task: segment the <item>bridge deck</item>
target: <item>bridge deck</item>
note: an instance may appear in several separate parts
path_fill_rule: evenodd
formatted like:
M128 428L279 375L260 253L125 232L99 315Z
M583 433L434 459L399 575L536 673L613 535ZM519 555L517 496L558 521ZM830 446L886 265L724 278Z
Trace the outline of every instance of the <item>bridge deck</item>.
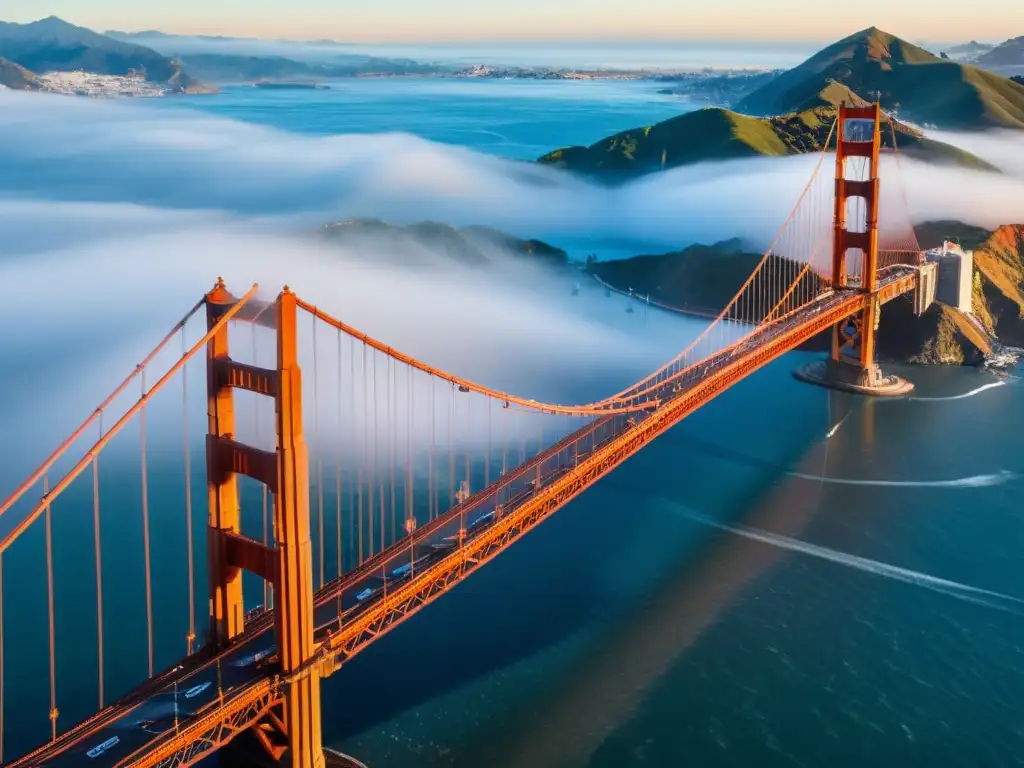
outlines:
M315 598L319 661L326 673L363 649L383 633L456 584L667 429L751 373L860 309L870 298L851 289L825 295L785 319L757 330L744 340L692 367L676 382L665 387L660 405L649 412L602 417L576 432L341 577L322 586ZM266 613L248 624L243 635L219 654L205 649L167 670L45 746L19 759L11 765L80 765L92 749L88 765L189 765L217 749L258 719L279 699L277 669L273 655L272 613ZM880 275L878 297L883 303L915 288L916 272L910 267L895 267Z

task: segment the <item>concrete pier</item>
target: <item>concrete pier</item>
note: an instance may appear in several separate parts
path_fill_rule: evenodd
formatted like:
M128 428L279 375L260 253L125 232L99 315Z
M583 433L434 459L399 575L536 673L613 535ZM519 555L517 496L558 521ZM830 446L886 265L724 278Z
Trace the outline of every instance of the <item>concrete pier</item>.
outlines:
M259 743L250 730L241 734L233 740L219 754L220 765L224 768L282 768L291 764L286 753L280 761L273 758ZM365 764L353 757L330 748L323 747L325 768L368 768Z
M859 365L827 359L810 363L794 371L795 378L804 382L828 388L867 396L882 397L900 397L914 390L914 384L902 378L894 375L884 375L877 364L873 364L867 369L863 369Z

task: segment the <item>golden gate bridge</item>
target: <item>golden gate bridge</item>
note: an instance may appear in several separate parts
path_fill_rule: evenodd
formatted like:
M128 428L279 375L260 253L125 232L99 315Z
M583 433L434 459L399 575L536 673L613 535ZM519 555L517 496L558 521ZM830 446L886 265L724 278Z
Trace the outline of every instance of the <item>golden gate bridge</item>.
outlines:
M197 763L248 730L271 758L295 766L322 766L320 684L331 673L405 619L441 596L672 426L763 366L831 328L833 348L817 382L877 394L900 392L907 383L881 375L874 359L874 337L882 304L912 294L919 312L930 303L935 278L923 260L903 198L881 222L879 175L883 114L875 106L842 108L810 180L773 243L729 304L685 349L643 379L599 401L574 405L540 402L479 384L403 354L284 289L272 300L259 299L257 285L237 297L220 280L72 435L0 507L0 758L15 766L49 765L185 766ZM139 459L138 507L142 520L142 574L145 596L147 676L126 685L105 637L103 515L100 457L121 439ZM157 644L168 645L155 626L163 611L154 602L153 554L162 544L150 536L150 503L181 498L187 576L177 603L185 614L184 657L159 669ZM68 633L56 631L61 607L55 596L54 518L72 506L91 516L92 585L78 585L95 606L95 643L84 643L79 623ZM181 402L184 488L172 491L150 487L147 420L157 403ZM206 367L206 557L196 546L198 523L189 426L189 368ZM3 604L37 594L46 604L47 643L10 645L21 629L4 624ZM65 699L72 725L60 713L58 634L71 634L76 658L97 667L93 686L76 683ZM45 553L45 584L20 572L13 580L3 567L21 547ZM12 690L11 668L48 669L48 708L39 696ZM243 572L262 579L262 604L246 613ZM201 621L196 590L196 562L208 573L208 621ZM114 403L136 385L141 395L118 415ZM274 365L260 364L260 340L274 342ZM181 350L162 371L159 364L180 337ZM251 404L255 423L247 430L239 415ZM821 173L834 151L836 174Z

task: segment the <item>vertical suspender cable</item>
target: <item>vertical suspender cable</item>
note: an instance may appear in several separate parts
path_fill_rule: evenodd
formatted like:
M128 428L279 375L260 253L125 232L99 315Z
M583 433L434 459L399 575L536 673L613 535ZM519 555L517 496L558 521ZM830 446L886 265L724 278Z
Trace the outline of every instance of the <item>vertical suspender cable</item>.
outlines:
M144 547L148 650L148 675L151 679L154 674L153 621L149 521L148 496L147 460L146 447L146 408L144 404L140 413L140 437L142 504ZM144 398L146 394L146 373L144 369L141 373L141 390Z
M428 519L432 520L438 513L437 483L435 459L436 425L436 383L433 376L428 375L429 393L430 425L428 449L428 497L429 510Z
M376 498L375 493L377 480L378 460L378 449L377 416L378 407L377 390L377 379L376 375L377 363L376 350L371 354L372 364L371 374L372 394L371 406L372 410L372 436L373 442L372 459L370 464L368 484L369 494L368 517L368 542L371 558L374 552L374 518L376 514Z
M391 410L391 416L389 420L390 482L390 507L392 543L397 540L396 515L396 464L398 423L397 390L397 380L398 376L394 359L389 356L391 367L391 372L389 376L389 406Z
M365 454L365 450L360 450L358 464L358 531L359 563L362 564L364 558L363 537L363 524L364 520L363 509L363 458ZM361 437L363 447L367 444L368 402L368 389L369 373L367 359L367 347L364 340L363 345L363 384L362 388L363 400Z
M540 456L543 450L543 417L538 417L538 447L536 456ZM539 461L537 463L537 489L539 492L542 476L542 466L543 462Z
M51 739L56 740L58 711L56 703L55 633L54 598L53 561L52 530L52 517L51 506L47 504L45 512L46 561L47 573L48 605L49 645L50 720L51 724ZM49 493L48 472L43 475L43 490L44 498Z
M453 382L451 389L452 395L450 399L449 410L448 439L449 447L449 484L448 507L449 509L454 506L454 483L455 471L454 438L455 402L454 396L455 386Z
M490 471L490 454L492 435L492 412L493 401L490 397L486 399L487 411L487 440L485 444L484 482L484 488L489 487Z
M518 464L521 465L524 463L526 455L526 433L523 422L526 418L526 412L520 409L519 413L522 418L517 420L517 428L520 434L520 443L519 460Z
M336 519L337 577L339 581L344 571L344 563L342 541L342 519L343 515L342 494L342 466L343 446L342 442L343 428L342 411L343 407L342 384L342 332L338 328L337 335L337 412L336 495ZM341 621L342 605L341 601L342 589L337 590L337 613L340 629Z
M337 434L336 469L336 560L337 576L339 580L343 572L342 530L342 447L341 438L343 433L342 420L342 408L343 404L342 391L342 336L340 328L337 333L337 381L336 385L337 397ZM340 613L340 590L339 592L339 615Z
M102 711L104 704L104 659L103 614L102 570L101 547L100 514L99 480L98 467L98 452L92 460L93 480L94 558L96 575L98 667L98 708ZM98 420L100 438L103 438L103 415L101 411Z
M349 456L350 465L349 470L349 506L350 524L349 547L352 548L351 539L355 531L356 489L357 483L356 470L357 456L356 449L357 445L356 438L356 401L355 388L356 384L355 371L355 340L349 337L350 360L349 375L349 380L351 384L350 391L351 420L349 426L351 452Z
M409 430L406 437L406 519L416 521L416 515L413 510L413 427L417 424L413 416L413 383L415 379L412 366L406 366L409 392Z
M317 322L318 320L315 311L311 313L312 327L313 367L313 416L314 450L316 454L317 488L318 538L319 588L324 584L325 569L324 504L323 475L323 467L322 450L319 438L319 414L318 357L316 333Z
M188 655L192 654L194 648L195 634L195 594L193 537L192 522L191 475L189 436L188 424L189 420L188 391L188 367L187 362L182 371L184 465L185 469L185 497L187 565L188 569L189 621L189 631L187 637ZM187 356L187 343L184 326L182 332L182 356ZM257 434L258 432L258 410L257 412Z
M380 552L386 548L385 528L386 507L385 490L385 484L387 479L386 466L386 450L385 453L385 461L377 461L379 472L377 480L378 486L379 512ZM388 409L387 396L386 393L384 397L385 411L384 417L385 425L385 431L387 431ZM374 453L375 457L379 457L378 448L378 432L375 420L375 446ZM374 399L375 405L375 415L379 409L376 385L375 383ZM387 389L388 367L386 362L385 367L385 392ZM375 372L377 366L375 361Z
M468 491L471 484L471 453L472 443L467 435L466 450L466 485ZM472 417L471 413L472 395L468 394L466 399L467 409L467 425L470 430L472 429Z
M391 406L392 384L392 360L391 356L385 356L385 396L384 432L387 437L387 443L385 447L386 460L385 464L389 471L385 473L383 467L381 483L382 492L381 503L381 548L385 549L386 543L384 534L385 510L386 503L383 492L385 477L393 483L393 469L391 465L392 453L392 434L394 427ZM391 499L392 505L392 522L393 520L393 504L394 498L392 493Z
M3 761L4 729L4 676L3 637L3 606L2 553L0 553L0 765Z

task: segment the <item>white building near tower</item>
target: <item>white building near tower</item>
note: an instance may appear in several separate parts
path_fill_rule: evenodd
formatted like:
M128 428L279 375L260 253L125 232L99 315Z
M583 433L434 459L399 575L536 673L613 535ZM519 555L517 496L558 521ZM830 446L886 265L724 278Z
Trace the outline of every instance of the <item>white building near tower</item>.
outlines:
M967 313L972 312L973 262L974 256L973 251L965 251L957 244L945 240L941 247L927 251L925 255L928 261L937 263L938 275L936 297L939 301Z

